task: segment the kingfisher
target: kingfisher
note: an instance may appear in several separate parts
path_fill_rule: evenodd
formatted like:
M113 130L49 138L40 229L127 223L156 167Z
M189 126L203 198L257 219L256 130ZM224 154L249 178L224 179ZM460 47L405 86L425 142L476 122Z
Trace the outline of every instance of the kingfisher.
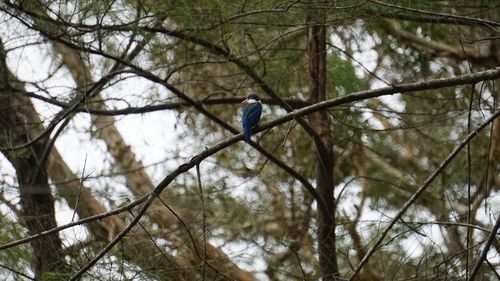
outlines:
M262 104L260 100L259 96L254 93L252 93L241 103L246 104L242 114L242 124L244 131L244 138L245 142L249 142L252 133L252 129L259 121L261 116L262 110Z

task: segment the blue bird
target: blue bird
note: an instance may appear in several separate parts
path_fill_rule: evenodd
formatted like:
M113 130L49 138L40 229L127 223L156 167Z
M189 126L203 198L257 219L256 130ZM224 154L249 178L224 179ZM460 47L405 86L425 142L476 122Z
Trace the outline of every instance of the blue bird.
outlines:
M244 138L245 142L249 142L252 132L252 128L258 123L261 116L262 110L262 104L259 97L253 93L248 96L242 103L246 104L242 114L242 124L244 131Z

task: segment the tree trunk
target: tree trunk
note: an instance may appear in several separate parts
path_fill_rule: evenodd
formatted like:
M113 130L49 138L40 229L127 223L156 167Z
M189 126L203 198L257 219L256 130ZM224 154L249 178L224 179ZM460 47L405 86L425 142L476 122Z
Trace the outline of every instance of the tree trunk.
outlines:
M20 201L22 208L22 214L30 235L33 235L57 226L54 209L54 200L50 191L45 166L40 160L44 147L45 141L41 140L25 148L17 149L8 148L28 142L30 138L27 132L31 126L23 115L19 113L21 108L30 103L27 98L21 99L15 96L16 94L10 91L9 80L9 73L5 60L5 52L0 41L0 147L5 148L1 151L15 168L20 191ZM35 258L35 279L40 280L46 278L47 273L65 271L61 240L57 234L52 234L31 242Z
M330 127L330 120L327 112L321 111L311 115L309 119L312 127L320 138L315 140L318 156L316 170L316 189L325 206L319 210L319 228L318 239L319 257L323 280L335 280L338 275L338 268L336 258L336 240L335 227L336 229L335 214L336 204L334 196L333 167L333 142L332 133ZM327 86L326 81L326 29L323 22L315 21L312 16L308 19L309 25L309 36L308 40L310 87L310 99L312 103L315 103L326 100Z

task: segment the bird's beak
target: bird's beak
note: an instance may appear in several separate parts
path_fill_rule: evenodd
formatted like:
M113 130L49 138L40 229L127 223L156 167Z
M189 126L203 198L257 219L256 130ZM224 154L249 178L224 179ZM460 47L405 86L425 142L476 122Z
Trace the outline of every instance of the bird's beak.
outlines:
M241 102L243 104L244 104L248 103L248 99L246 99Z

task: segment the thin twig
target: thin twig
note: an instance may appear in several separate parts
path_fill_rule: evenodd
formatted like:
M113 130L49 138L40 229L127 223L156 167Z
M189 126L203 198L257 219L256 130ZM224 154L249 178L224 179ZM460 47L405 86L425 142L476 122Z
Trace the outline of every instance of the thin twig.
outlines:
M71 222L73 222L77 212L78 206L80 199L82 191L84 179L85 177L85 172L87 160L88 153L85 154L84 164L82 172L80 181L79 190L77 195L76 202L74 207L74 211L72 217Z
M27 279L36 281L36 279L25 274L24 273L7 266L0 263L0 267L4 268L10 271L11 271L16 274L22 276Z
M500 276L498 272L497 271L498 269L493 266L489 261L488 259L485 259L485 261L492 270L493 274L494 272L498 280L500 280Z
M283 139L281 146L282 149L286 148L285 147L286 141L291 131L295 124L295 117L291 122L287 131L284 138Z
M298 250L294 249L293 252L297 260L297 263L301 272L303 280L305 281L309 278L307 278L307 274L304 269L301 263L300 256L299 258Z
M492 157L491 152L493 141L494 129L495 124L493 121L490 127L490 133L487 162L486 169L486 174L485 176L486 182L484 190L484 198L486 198L488 193L488 191L491 187L489 183L490 172L494 173L494 168L491 172L489 167L493 168L495 166L491 164L490 164L492 160L491 157ZM493 94L493 109L497 108L498 103L497 94ZM484 211L486 215L486 213L488 209L488 204L487 200L484 200ZM495 83L492 83L493 87L492 93L498 93L495 89ZM499 141L495 141L496 144ZM483 87L484 83L484 81L482 85ZM481 90L483 89L482 87Z
M168 255L157 243L154 238L140 222L137 223L148 237L149 239L153 244L157 250L158 250L165 260L170 261L170 259ZM133 214L132 210L128 210L132 217L135 217L134 212ZM175 267L177 267L175 263L171 262L171 264Z
M201 181L200 164L196 164L196 169L198 184L200 195L201 204L202 210L202 228L203 246L202 267L202 280L205 280L206 275L205 268L206 261L207 245L206 221L206 215L205 202L203 192L202 182Z
M367 73L375 78L388 86L395 86L390 82L385 80L376 74L372 71L369 70L363 63L358 60L352 55L346 51L338 47L333 44L328 42L327 45L328 45L336 49L344 54L363 68Z

